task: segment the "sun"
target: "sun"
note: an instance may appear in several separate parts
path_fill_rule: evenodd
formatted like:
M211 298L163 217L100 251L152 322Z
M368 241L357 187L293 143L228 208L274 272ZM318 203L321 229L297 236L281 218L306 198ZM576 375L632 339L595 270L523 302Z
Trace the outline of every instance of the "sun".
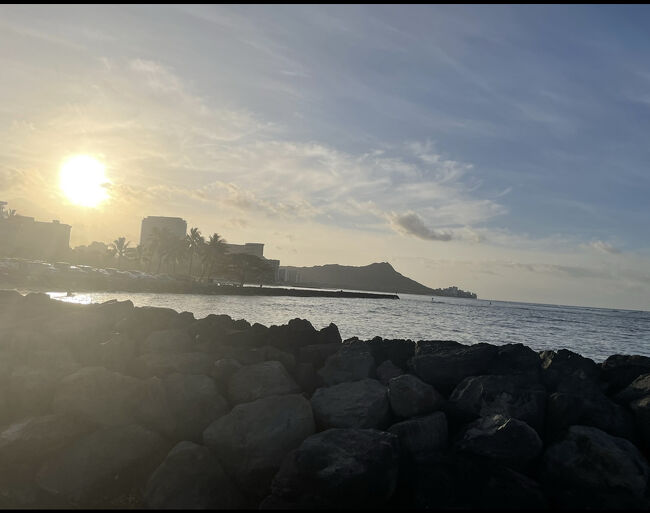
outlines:
M88 207L96 207L109 197L107 189L108 180L105 175L105 167L99 160L87 155L77 155L65 160L61 166L60 171L60 188L71 202L78 205Z

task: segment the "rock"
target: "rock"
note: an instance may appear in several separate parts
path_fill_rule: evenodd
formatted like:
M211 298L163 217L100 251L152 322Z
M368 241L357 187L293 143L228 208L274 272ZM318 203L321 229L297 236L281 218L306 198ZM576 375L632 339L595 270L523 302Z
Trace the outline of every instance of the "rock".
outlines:
M322 386L322 382L316 372L312 364L306 363L298 363L294 371L294 379L304 394L305 393L309 398L318 387Z
M327 358L324 365L317 373L326 385L330 386L342 383L356 381L373 377L375 372L375 361L370 352L340 349L340 351Z
M330 323L327 327L322 328L318 333L318 344L341 344L342 341L338 327L334 323Z
M166 396L175 420L177 438L183 440L200 441L204 430L212 422L228 412L229 407L225 399L219 394L215 382L207 376L199 375L170 374L163 379Z
M394 378L389 381L388 390L388 394L392 412L399 417L405 418L409 418L430 413L441 408L446 401L432 386L425 383L415 376L409 374L405 374Z
M54 372L44 369L21 366L14 369L11 373L8 384L7 397L8 414L10 419L18 419L23 417L43 415L52 412L52 403L55 389L60 379Z
M409 360L415 355L415 343L410 340L396 339L392 340L379 337L374 337L369 343L370 348L377 365L380 365L386 361L390 361L399 368L405 369Z
M409 362L409 371L444 394L449 394L466 377L490 374L490 368L496 353L496 347L485 343L468 346L451 341L419 341L416 346L415 355Z
M650 449L650 396L645 396L645 397L635 400L630 403L630 408L632 411L635 418L636 425L639 432L645 445L646 449Z
M541 454L543 443L536 431L523 421L497 414L483 417L469 424L462 432L456 445L459 450L470 453L493 460L497 463L517 469L522 469Z
M446 417L443 412L436 412L430 415L411 419L400 422L391 426L388 431L398 436L402 454L412 460L426 460L430 459L432 455L440 453L446 449L448 441L448 426Z
M253 401L269 396L290 394L300 392L300 388L291 377L281 363L276 361L270 361L252 365L245 366L233 374L228 383L227 390L227 397L231 404L236 404Z
M626 404L646 396L650 396L650 373L639 376L624 389L616 395L616 400L624 404Z
M286 458L272 484L272 497L282 500L288 505L302 509L343 508L382 508L394 493L397 482L399 453L397 435L370 429L331 429L308 437L299 447Z
M37 475L36 482L41 488L56 496L64 497L75 505L91 507L98 506L128 490L138 489L154 468L160 464L166 452L167 446L159 435L134 424L103 429L94 432L78 440L53 459L45 463Z
M532 384L538 383L541 378L541 362L538 353L523 344L520 343L516 344L507 344L496 346L494 359L492 361L489 370L489 374L498 375L517 375L528 381Z
M145 339L151 332L173 328L178 319L179 315L175 310L169 308L151 307L135 307L131 314L119 321L115 326L118 332L126 334L135 341L139 342Z
M556 392L561 383L571 383L575 386L576 383L581 383L581 380L587 380L594 383L598 381L600 374L600 369L595 362L576 353L565 349L557 351L546 351L540 352L539 356L541 361L542 380L544 384L550 392Z
M141 353L183 353L192 351L193 342L188 332L184 330L165 330L155 331L149 334L145 340L141 343Z
M170 373L193 374L208 375L212 370L214 362L209 356L201 352L183 353L174 354L166 353L145 353L136 358L135 362L136 376L143 378L148 378L153 376L162 377Z
M386 388L377 381L372 379L363 380L326 387L317 389L310 400L316 422L320 429L326 429L334 427L343 428L382 428L387 425L390 413L390 408Z
M130 300L120 301L114 300L110 300L103 303L88 305L102 316L107 319L109 324L114 326L120 321L133 313L134 307L133 302Z
M242 368L242 364L236 360L231 358L219 359L215 362L210 375L220 386L225 388L232 375Z
M268 329L267 336L267 344L296 353L303 346L320 343L319 332L315 330L308 320L300 319L295 318L289 321L287 325L279 326L272 326Z
M252 495L262 497L268 493L268 488L284 457L292 450L299 446L302 441L313 433L315 429L313 415L309 402L301 395L293 395L271 396L235 406L229 413L211 423L203 433L203 443L214 450L228 475L236 480L241 487Z
M450 413L465 420L471 420L477 417L483 417L495 414L499 414L524 421L539 433L543 430L546 398L545 388L539 384L532 384L526 379L519 376L508 376L487 375L466 378L454 389L449 399Z
M144 495L146 506L150 509L237 509L243 507L244 501L237 489L224 472L218 460L211 450L206 447L187 441L181 441L169 453L161 464L150 477Z
M97 364L106 368L125 374L133 374L134 371L133 362L137 355L137 351L136 344L126 334L115 334L108 340L99 344L97 348L98 357Z
M298 354L298 361L302 363L307 363L312 364L315 369L321 368L324 364L327 358L337 353L342 347L341 343L330 343L326 344L319 344L307 345L299 349Z
M547 414L546 431L548 440L555 440L564 435L564 431L574 424L592 426L607 432L612 435L635 440L634 422L631 413L621 406L615 403L602 394L580 395L576 394L554 393L549 396L547 404Z
M141 393L142 385L138 379L108 370L102 367L85 367L61 380L55 391L53 405L54 412L75 415L104 426L110 426L133 423L133 400Z
M134 395L127 406L131 408L133 418L140 424L161 434L168 438L173 438L177 430L177 420L173 414L173 411L168 400L165 387L161 379L157 377L153 377L145 380L138 380L138 387Z
M384 386L388 386L388 384L391 379L404 374L404 371L400 368L394 365L391 360L387 360L378 366L376 370L377 378Z
M233 321L229 315L223 315L210 314L204 318L194 321L186 328L190 334L196 341L197 345L204 345L206 350L212 347L218 347L222 341L226 333L233 329Z
M21 467L37 465L91 430L93 425L78 418L66 415L51 414L43 416L26 418L7 426L0 434L0 463L1 473L14 472Z
M289 373L293 373L296 365L296 359L293 354L288 353L272 346L264 346L259 349L263 354L263 361L277 361L281 363Z
M590 495L604 495L627 496L641 498L646 490L649 473L648 464L633 444L624 439L612 436L596 428L576 425L570 427L566 436L563 440L552 445L547 449L543 459L544 477L552 491L570 490L579 492L583 504L588 504Z
M621 390L627 386L640 376L644 374L650 373L650 357L635 355L612 355L605 360L601 365L603 379L610 385L610 393L615 393Z

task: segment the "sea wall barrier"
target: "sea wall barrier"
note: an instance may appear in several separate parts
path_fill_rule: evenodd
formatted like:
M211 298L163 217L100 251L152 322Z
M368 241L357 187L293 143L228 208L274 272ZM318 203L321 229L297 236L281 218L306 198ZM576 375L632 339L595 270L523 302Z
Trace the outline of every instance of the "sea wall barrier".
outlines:
M44 294L0 291L0 507L5 508L309 508L451 509L506 508L543 509L568 508L647 509L650 435L650 357L613 355L600 364L567 350L536 352L521 344L495 345L436 340L342 339L334 323L317 331L307 320L295 319L285 325L268 327L213 314L198 320L191 313L151 307L134 307L130 301L83 305L54 301Z

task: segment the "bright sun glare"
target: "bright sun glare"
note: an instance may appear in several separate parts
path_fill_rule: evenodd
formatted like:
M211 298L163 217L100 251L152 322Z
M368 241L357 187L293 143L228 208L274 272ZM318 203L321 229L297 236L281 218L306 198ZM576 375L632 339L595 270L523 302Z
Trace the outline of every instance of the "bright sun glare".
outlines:
M108 198L108 192L105 186L108 181L105 175L105 166L95 158L85 155L77 155L64 161L60 169L60 187L70 201L80 206L95 207Z

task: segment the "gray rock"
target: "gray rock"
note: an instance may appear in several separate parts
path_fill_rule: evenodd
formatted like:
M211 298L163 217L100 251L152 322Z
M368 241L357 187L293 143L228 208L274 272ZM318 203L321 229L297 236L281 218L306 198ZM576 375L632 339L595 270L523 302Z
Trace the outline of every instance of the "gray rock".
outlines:
M393 413L399 417L409 418L430 413L439 409L444 405L445 401L444 397L431 386L425 383L415 376L408 374L404 374L390 380L388 386L388 392L390 403Z
M469 424L460 435L457 446L460 450L488 458L500 464L515 468L523 468L541 454L543 444L536 431L523 421L501 415L490 415L479 419Z
M624 389L616 395L616 399L622 403L626 404L646 396L650 396L650 373L639 376Z
M43 415L52 412L52 403L55 389L60 379L54 372L46 369L20 366L11 371L8 384L7 397L9 413L10 418L17 419L22 417Z
M142 353L183 353L192 351L192 340L188 332L184 330L177 330L161 330L150 333L140 346Z
M615 393L621 390L627 386L640 376L644 374L650 373L650 357L635 355L612 355L601 364L602 376L610 387L610 393Z
M317 388L323 385L312 364L308 363L298 363L294 371L294 379L299 386L303 393L310 397Z
M337 428L382 428L386 426L390 413L387 389L377 381L372 379L363 380L326 387L317 389L310 400L316 422L320 429Z
M615 492L618 490L635 497L641 497L646 490L649 473L648 464L635 446L627 440L612 436L594 427L582 426L571 426L565 438L549 447L544 455L543 462L545 474L549 483L560 488L579 488L601 493L607 491Z
M252 402L240 404L234 407L231 412L210 424L203 433L204 444L215 450L219 460L229 476L235 479L242 488L252 494L261 497L265 496L272 479L286 454L300 445L303 440L315 432L313 415L309 402L301 395L270 396Z
M158 432L169 438L173 438L177 429L177 420L173 414L173 411L167 398L165 387L161 379L157 377L153 377L146 380L138 380L138 387L128 405L131 409L133 413L133 418L139 423L148 428Z
M227 402L219 393L214 381L207 376L197 375L171 374L163 379L166 396L175 420L177 438L183 440L200 441L204 430L212 422L227 413L229 409Z
M242 368L242 364L237 360L230 358L223 358L225 359L220 359L215 362L210 375L220 386L225 388L232 375Z
M539 433L543 429L546 398L545 388L539 384L530 384L526 379L519 376L506 376L489 375L465 378L453 391L449 400L450 405L455 413L466 417L467 421L473 418L498 414L522 420L531 426Z
M99 344L97 348L98 358L98 365L125 374L132 374L134 371L133 366L133 362L137 355L137 349L134 341L124 334L115 334L108 340Z
M594 383L598 381L600 374L600 370L597 364L593 360L584 357L574 352L564 349L557 351L544 351L539 354L542 371L542 381L549 390L555 392L562 383L565 388L571 386L575 386L585 381Z
M342 346L340 342L333 342L335 343L314 344L301 347L298 353L298 361L302 363L310 363L317 369L321 368L325 363L326 359L338 352Z
M144 495L146 506L151 509L234 509L241 508L244 504L243 499L237 489L224 472L218 460L211 450L206 447L187 441L182 441L172 449L161 464L150 477Z
M236 404L253 401L268 396L290 394L300 392L300 388L287 372L282 363L275 361L269 361L243 367L232 375L228 383L227 390L228 401L232 404Z
M112 427L96 431L80 439L66 449L58 456L44 464L36 477L36 482L41 488L55 496L64 498L76 505L92 507L97 506L129 489L143 485L146 477L163 459L168 447L159 435L135 424L125 426Z
M146 378L154 376L163 377L168 374L176 373L209 375L212 370L214 362L209 356L201 352L191 352L174 354L166 353L144 353L137 358L135 364L137 371L136 375L142 378Z
M631 402L630 407L635 418L636 425L647 448L650 447L650 395L644 397Z
M317 373L326 385L330 386L342 383L351 382L373 377L375 372L375 361L370 352L358 350L345 350L343 349L327 358L325 364Z
M174 328L179 316L178 312L170 308L150 307L135 307L131 313L118 322L114 327L117 331L128 335L137 342L144 340L149 333L156 331Z
M400 443L400 449L402 453L411 459L418 461L426 461L433 455L440 453L446 449L448 441L448 426L446 415L442 412L436 412L430 415L406 420L395 424L390 427L388 431L398 436Z
M391 360L387 360L378 366L376 370L377 378L384 386L388 386L389 381L394 378L403 375L404 371L400 368L393 364Z
M292 452L285 460L272 485L272 497L281 502L286 507L309 509L334 508L372 508L383 507L392 496L397 484L399 453L397 436L390 433L369 429L331 429L308 437L296 451ZM265 503L272 504L272 500Z

